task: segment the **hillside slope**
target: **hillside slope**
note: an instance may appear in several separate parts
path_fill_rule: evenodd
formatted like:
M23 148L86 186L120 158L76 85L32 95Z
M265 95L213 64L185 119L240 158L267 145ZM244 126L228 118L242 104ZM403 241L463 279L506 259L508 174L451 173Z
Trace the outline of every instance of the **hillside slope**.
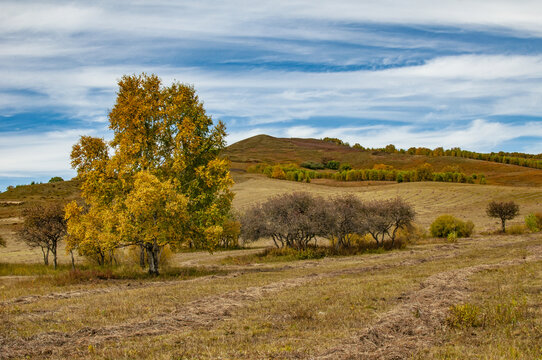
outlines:
M516 186L542 186L542 170L535 169L512 165L448 156L435 157L422 155L392 154L381 152L364 151L316 139L288 138L277 138L266 135L258 135L230 145L223 154L232 161L232 169L245 170L248 166L258 163L285 163L289 162L300 163L306 161L321 162L323 158L331 159L351 164L355 168L371 168L376 164L385 164L401 170L413 169L425 163L431 164L435 171L441 171L447 167L455 168L467 174L486 174L488 184Z

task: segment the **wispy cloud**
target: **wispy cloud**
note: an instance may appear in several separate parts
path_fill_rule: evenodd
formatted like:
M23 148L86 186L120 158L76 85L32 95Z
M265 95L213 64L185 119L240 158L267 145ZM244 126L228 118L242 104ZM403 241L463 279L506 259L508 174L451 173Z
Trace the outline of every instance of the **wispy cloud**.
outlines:
M284 136L333 136L370 146L394 143L400 146L459 146L480 150L495 150L515 139L531 139L516 146L525 151L539 151L542 93L542 3L535 1L476 0L467 2L456 0L441 2L427 0L337 1L331 2L303 0L246 2L242 0L193 2L183 1L128 1L76 3L69 1L8 1L0 5L0 139L0 177L50 169L67 171L67 155L81 128L87 133L104 134L104 123L116 97L116 82L123 74L156 73L167 83L177 80L195 85L210 114L227 122L230 142L260 133ZM61 139L55 138L52 129L70 135ZM24 133L14 131L24 127Z

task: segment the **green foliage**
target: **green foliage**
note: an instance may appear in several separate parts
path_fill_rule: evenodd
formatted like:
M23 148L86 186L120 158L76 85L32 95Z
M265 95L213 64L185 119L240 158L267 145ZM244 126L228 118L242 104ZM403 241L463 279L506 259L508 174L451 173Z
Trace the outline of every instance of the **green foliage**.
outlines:
M527 311L527 303L525 298L517 299L513 297L509 298L500 298L498 302L489 302L479 305L469 303L456 305L450 307L447 322L450 327L463 329L473 327L484 327L508 325L516 325L525 318Z
M479 318L480 314L480 308L476 305L465 303L467 304L462 304L451 306L449 310L449 314L446 320L448 325L455 328L459 328L476 327L481 325L481 322Z
M333 170L338 170L340 166L340 162L335 160L329 160L324 164L325 168Z
M301 167L309 169L316 170L324 169L325 167L322 163L310 161L306 162L304 162L300 164Z
M472 233L474 228L474 224L470 220L465 222L454 217L450 215L442 215L437 217L430 227L431 236L436 237L447 238L451 233L455 233L457 237L469 237Z
M62 182L65 180L61 177L57 176L54 177L52 177L49 181L49 183Z
M525 224L530 231L533 232L538 232L542 230L542 213L529 213L525 218Z
M352 166L350 164L346 163L342 163L339 168L339 171L347 171L352 169Z
M451 243L456 243L458 238L458 236L456 232L454 231L452 232L450 232L447 236L447 241Z

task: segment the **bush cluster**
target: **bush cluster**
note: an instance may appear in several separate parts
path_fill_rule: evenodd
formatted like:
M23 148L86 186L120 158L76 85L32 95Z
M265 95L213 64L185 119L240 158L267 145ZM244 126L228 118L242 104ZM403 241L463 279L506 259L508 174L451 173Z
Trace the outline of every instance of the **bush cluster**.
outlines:
M255 205L245 212L241 219L242 229L242 235L245 241L253 241L263 238L271 238L277 248L294 248L300 250L305 250L312 244L316 245L316 237L324 237L330 240L337 249L353 247L359 239L368 236L372 237L378 247L383 247L385 239L393 246L401 229L410 227L415 216L413 207L399 198L388 200L375 200L368 202L364 202L352 194L340 196L330 199L325 199L306 193L301 192L280 195L260 204Z

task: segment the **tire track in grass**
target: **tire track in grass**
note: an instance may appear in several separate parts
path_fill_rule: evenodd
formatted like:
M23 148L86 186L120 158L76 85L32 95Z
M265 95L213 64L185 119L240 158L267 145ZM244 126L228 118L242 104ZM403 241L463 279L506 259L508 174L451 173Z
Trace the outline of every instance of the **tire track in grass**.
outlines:
M456 252L414 259L408 259L389 264L378 264L369 266L333 271L325 273L314 273L284 280L261 286L254 286L239 290L229 292L221 295L211 296L193 301L170 312L145 321L125 323L107 327L93 328L86 327L72 333L52 332L41 333L27 338L0 338L0 359L28 357L44 357L52 355L65 355L74 350L84 348L90 344L94 345L109 341L119 340L136 337L161 335L181 330L185 328L209 327L217 322L230 317L232 312L241 307L247 306L261 298L286 289L298 287L317 280L345 275L359 274L404 266L411 266L430 261L435 261L458 256Z
M209 327L222 320L231 317L232 312L241 307L247 306L261 298L286 289L298 287L317 280L345 275L359 274L399 267L412 266L427 262L459 257L463 253L457 251L433 254L429 251L430 256L400 260L395 262L317 273L291 278L261 286L254 286L218 295L209 296L188 303L166 314L161 314L149 320L130 322L110 326L95 328L86 327L72 333L52 332L41 333L27 338L0 338L0 358L42 357L52 355L66 355L78 349L86 348L89 344L96 345L108 341L118 341L129 338L160 335L174 332L187 328ZM424 293L424 289L435 289L434 278L444 291L456 283L453 277L460 275L462 271L474 271L471 269L481 269L514 264L521 261L515 260L493 265L482 265L433 275L424 282L425 287L407 297L407 302L394 318L392 312L384 316L374 328L390 326L395 327L394 322L386 322L387 318L404 319L406 329L411 322L410 317L405 317L405 311L419 311L425 320L426 304L420 300L428 295ZM357 337L354 342L348 343L338 349L331 349L329 355L324 354L322 358L339 358L344 354L349 357L348 353L343 353L343 349L356 348L351 345L360 343ZM377 344L381 331L368 331L367 335L360 335L361 338L367 337L369 343ZM391 253L388 259L395 260L397 255L406 253ZM439 251L445 251L451 247L445 246ZM417 308L412 306L417 300L419 304ZM434 290L429 297L435 297ZM444 299L445 307L448 299ZM410 333L416 333L409 329Z
M420 289L411 293L405 297L401 304L382 315L376 323L368 327L355 336L318 356L311 356L310 359L409 359L419 350L434 343L435 339L435 332L444 328L447 311L451 306L465 301L469 294L469 278L476 273L486 270L516 265L542 260L542 246L534 246L529 248L533 254L524 258L504 261L496 264L483 264L434 274L420 284Z

